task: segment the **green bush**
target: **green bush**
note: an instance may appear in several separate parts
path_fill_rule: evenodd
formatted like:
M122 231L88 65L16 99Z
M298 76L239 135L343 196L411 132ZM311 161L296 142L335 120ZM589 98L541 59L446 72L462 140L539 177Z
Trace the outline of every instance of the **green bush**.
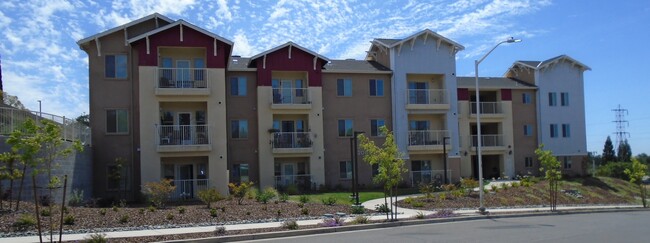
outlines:
M74 215L69 214L64 217L64 224L67 225L74 225L75 221L75 219Z
M369 223L369 218L367 216L359 215L360 216L356 216L352 221L352 224L365 224Z
M359 205L358 206L356 205L352 205L351 208L351 214L364 214L365 212L365 208L363 206Z
M172 213L168 213L166 217L167 220L173 220L174 219L174 215Z
M89 243L105 243L107 242L106 235L102 233L93 233L95 234L91 234L87 237L83 239L85 240L82 242Z
M379 212L380 213L387 213L391 212L391 210L388 206L387 204L380 204L375 206L375 211Z
M300 195L299 200L300 202L304 204L309 202L310 200L309 196L305 195Z
M425 214L423 212L419 211L416 213L416 214L415 218L418 219L423 219L425 218Z
M307 208L302 208L301 210L301 214L304 215L309 215L309 209Z
M433 198L433 193L435 190L435 188L433 184L422 183L419 185L419 189L420 193L424 194L427 199L429 199Z
M215 235L225 235L227 230L226 229L224 226L216 226L215 231L214 230Z
M99 210L99 214L103 216L105 216L107 212L105 208L103 208Z
M285 193L283 193L279 195L279 201L282 202L287 202L289 198L289 194Z
M184 214L186 212L186 208L181 206L180 205L177 209L178 213L180 214Z
M141 215L145 213L145 208L140 208L138 211L140 215L141 213Z
M128 215L124 215L120 217L119 222L122 223L127 223L129 221L129 217Z
M200 190L198 193L198 197L202 202L206 204L208 208L211 208L211 204L215 202L217 202L224 199L221 195L216 189L212 188L210 189Z
M415 207L419 208L420 207L424 207L424 202L418 201L414 201L416 202L413 202L412 206ZM443 195L445 194L440 194Z
M324 205L326 205L330 206L335 205L337 201L335 197L331 196L323 198L321 200Z
M288 220L283 222L281 227L285 229L294 230L298 229L299 227L299 226L296 220Z
M476 180L472 178L462 178L460 184L461 182L461 188L463 188L469 197L470 194L471 195L475 188L479 187L479 182Z
M83 190L73 189L69 200L68 201L68 205L73 206L78 206L82 204L83 204L83 198L84 192Z
M499 191L498 190L498 186L496 184L492 184L491 186L491 190L495 192Z
M164 208L166 200L170 197L171 194L177 187L172 185L172 180L165 179L159 182L151 182L145 183L143 193L148 197L150 201L155 207L160 208Z
M297 195L299 192L298 186L294 184L292 184L287 186L285 192L290 195Z
M210 210L210 216L212 217L216 217L218 216L217 211L217 209L213 208L211 209Z
M632 163L628 162L610 162L605 165L599 167L596 174L599 176L603 176L617 178L629 181L629 176L623 171L627 170L625 169L632 170Z
M405 204L412 204L414 199L410 197L405 198L403 201Z
M18 230L22 231L27 230L27 229L36 225L36 220L33 215L27 214L23 214L11 225Z
M445 193L440 193L439 195L439 199L442 201L446 200L447 198L447 194Z
M455 198L459 198L463 197L464 193L462 190L455 190L451 192L452 196Z
M48 209L45 209L41 210L41 211L40 215L44 217L48 217L51 216L51 211Z
M262 203L265 204L269 201L276 197L278 193L277 194L277 190L271 187L268 187L258 194L257 195L256 199L257 201Z
M444 191L452 191L457 189L457 187L453 184L446 184L441 186Z
M237 199L237 203L240 205L242 204L243 200L247 194L254 184L252 183L254 182L244 182L239 184L229 183L228 186L230 190L230 192L233 197Z

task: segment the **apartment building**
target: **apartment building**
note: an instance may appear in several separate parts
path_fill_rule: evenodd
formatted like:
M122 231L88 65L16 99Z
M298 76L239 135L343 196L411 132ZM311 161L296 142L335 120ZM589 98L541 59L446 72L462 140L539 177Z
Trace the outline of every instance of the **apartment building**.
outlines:
M587 67L566 56L539 62L517 61L502 78L481 78L480 101L482 137L476 137L476 114L473 78L456 78L456 54L463 46L430 30L424 30L402 39L373 39L365 60L333 60L290 41L250 57L232 56L233 42L183 20L172 20L159 14L154 14L80 40L78 44L89 56L90 105L93 146L95 196L110 197L120 188L128 188L130 198L134 198L144 183L172 178L177 188L173 195L175 199L194 198L199 190L211 187L227 194L227 183L252 181L261 187L285 188L292 185L304 190L320 187L351 187L351 139L354 132L361 132L380 145L385 140L378 127L386 126L393 131L409 172L403 176L407 186L430 183L456 182L461 177L477 177L476 140L482 139L485 177L511 176L536 171L538 164L532 151L542 143L562 157L568 172L579 173L579 159L586 154L582 73ZM361 161L359 165L359 183L370 188L377 169ZM127 165L123 172L129 180L115 182L106 175L114 171L116 158L126 159ZM551 93L560 94L560 106L542 106L552 101ZM562 118L565 111L583 115L570 118Z

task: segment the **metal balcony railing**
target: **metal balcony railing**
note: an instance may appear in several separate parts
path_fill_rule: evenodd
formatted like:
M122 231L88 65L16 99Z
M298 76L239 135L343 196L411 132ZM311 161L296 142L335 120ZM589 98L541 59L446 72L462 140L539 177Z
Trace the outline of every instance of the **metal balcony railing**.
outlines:
M411 146L437 145L442 145L444 138L449 136L448 130L412 130L408 132L409 136L408 145ZM449 139L447 139L446 143L449 144Z
M487 134L485 135L481 135L481 146L484 147L495 147L504 146L503 143L503 136L500 134ZM477 135L471 135L472 147L476 147L478 144Z
M448 104L447 97L447 91L443 89L407 89L407 104Z
M309 187L311 183L311 175L309 174L297 174L293 175L287 175L275 176L275 184L276 188L279 187L285 187L291 185L296 185L300 187L305 187L309 188Z
M306 88L272 88L272 104L310 104L309 94L309 90Z
M276 132L272 134L272 148L308 148L312 147L311 132Z
M25 122L28 118L37 121L43 119L51 121L58 125L61 129L61 138L66 141L79 141L85 145L91 145L91 132L89 127L72 119L67 118L64 116L60 116L36 111L24 110L7 107L0 107L0 135L9 136L13 130L21 129L21 124Z
M205 190L209 188L209 179L185 179L183 180L173 180L172 185L176 186L175 190L172 192L170 200L176 201L177 200L182 200L193 199L197 198L198 192L202 190Z
M427 184L432 183L438 185L442 185L444 180L444 170L422 170L418 171L411 171L410 173L411 181L411 185L414 187L418 186L421 184ZM452 171L447 169L447 176L448 180L451 180L451 175Z
M156 133L158 144L162 146L167 145L203 145L210 144L208 125L156 125Z
M203 68L165 68L159 67L157 73L157 88L208 88L208 74L207 69Z
M502 112L501 102L480 102L479 105L481 114L501 114ZM476 102L470 102L470 110L471 114L476 114Z

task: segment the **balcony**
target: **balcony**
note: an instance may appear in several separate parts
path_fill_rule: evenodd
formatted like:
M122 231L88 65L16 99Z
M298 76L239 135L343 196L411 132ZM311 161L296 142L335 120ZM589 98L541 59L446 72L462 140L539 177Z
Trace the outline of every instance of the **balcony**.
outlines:
M485 135L481 135L481 146L482 150L487 151L498 151L505 150L505 148L503 140L503 135L499 134L487 134ZM475 150L478 145L477 135L471 135L471 145L470 145L473 151Z
M310 97L310 91L306 88L272 88L271 105L271 109L295 109L302 110L300 109L308 110L312 108Z
M183 152L206 151L210 151L211 149L208 126L206 125L156 125L156 134L157 148L158 152Z
M504 116L501 102L480 102L479 106L481 114L481 118L501 118ZM469 105L470 116L474 117L476 116L476 102L470 102Z
M209 83L209 79L207 69L203 68L162 68L158 67L156 71L155 83L156 81L155 90L156 95L210 95Z
M442 89L407 89L407 102L406 109L411 110L448 110L450 107L448 100L447 91Z
M282 188L286 187L290 185L294 185L296 186L301 190L305 191L311 189L311 175L309 174L295 174L293 175L287 175L275 176L275 187L278 188Z
M182 180L173 180L171 184L177 188L173 191L170 196L170 200L175 201L182 200L197 199L198 191L205 190L209 188L209 179L184 179Z
M442 185L444 178L444 170L422 170L418 171L410 171L411 185L412 187L416 187L422 184L428 184L432 183L436 185ZM447 177L450 182L451 178L452 171L447 169Z
M443 148L446 146L447 150L451 149L451 146L449 146L449 139L446 140L446 145L443 145L444 137L450 136L447 130L412 130L407 134L409 134L408 145L408 151L413 154L430 154L443 153Z
M277 132L272 134L272 152L275 154L283 154L287 155L296 154L307 154L313 152L311 136L311 132Z

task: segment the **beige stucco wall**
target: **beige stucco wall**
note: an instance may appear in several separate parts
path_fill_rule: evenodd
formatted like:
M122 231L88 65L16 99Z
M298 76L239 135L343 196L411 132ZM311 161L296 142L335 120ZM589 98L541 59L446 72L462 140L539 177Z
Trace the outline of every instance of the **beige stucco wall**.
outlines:
M141 66L139 73L140 96L139 97L140 112L141 162L141 183L161 180L161 158L170 157L193 157L208 156L208 173L209 185L224 194L228 193L227 149L225 82L225 69L207 69L210 95L200 96L175 95L163 96L155 95L155 80L157 67ZM158 152L155 125L160 123L160 103L166 101L166 105L174 107L168 102L204 102L207 108L206 121L209 127L210 151L200 151Z

